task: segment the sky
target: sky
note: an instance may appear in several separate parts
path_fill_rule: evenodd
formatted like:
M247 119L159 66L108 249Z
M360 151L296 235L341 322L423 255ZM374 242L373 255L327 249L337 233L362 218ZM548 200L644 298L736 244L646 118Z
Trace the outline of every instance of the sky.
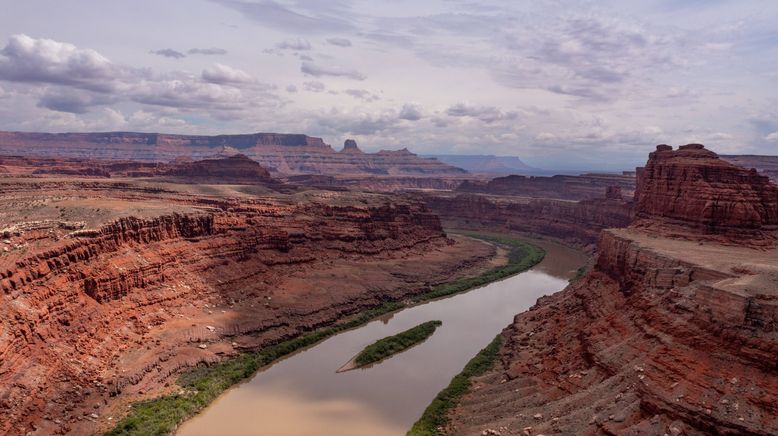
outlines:
M19 131L135 131L198 134L269 132L302 133L321 137L338 149L346 138L355 138L364 151L407 147L418 154L488 154L517 156L538 167L564 169L627 169L644 162L654 145L699 142L720 153L778 154L778 0L559 0L539 1L409 0L378 1L318 0L67 0L0 0L0 129Z

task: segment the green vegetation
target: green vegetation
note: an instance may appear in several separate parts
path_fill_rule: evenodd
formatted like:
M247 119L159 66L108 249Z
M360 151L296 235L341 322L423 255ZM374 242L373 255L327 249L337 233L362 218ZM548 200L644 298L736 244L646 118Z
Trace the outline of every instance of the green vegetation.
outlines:
M501 342L501 338L498 334L492 342L483 349L472 359L467 363L462 372L454 377L449 385L440 392L425 410L421 417L406 435L411 436L434 436L440 434L438 428L445 426L447 422L447 412L456 405L459 399L470 387L472 378L483 374L492 367L497 357Z
M570 284L577 281L585 276L587 272L587 266L583 266L579 268L578 268L574 277L569 280Z
M429 291L414 298L415 302L420 302L451 295L475 288L527 270L541 261L545 257L545 252L542 248L505 236L461 231L460 234L484 240L505 246L509 249L507 265L498 267L474 277L463 278L455 281L435 286Z
M436 328L442 325L442 321L436 320L426 322L407 330L392 336L381 339L368 346L356 356L355 363L359 366L363 366L380 361L388 357L403 351L425 340L435 332Z
M104 434L109 436L128 435L153 435L160 436L172 433L180 422L196 414L228 388L237 383L250 377L260 369L287 355L314 344L338 333L361 326L379 316L405 308L408 304L401 302L387 302L379 307L362 312L353 319L328 327L304 333L297 337L255 352L244 353L235 358L211 365L202 365L181 375L177 381L184 393L168 395L146 401L134 403L128 415L118 422L116 427ZM529 269L543 259L545 252L541 248L500 235L487 235L471 232L461 232L462 234L506 246L509 250L507 265L495 268L475 277L465 278L432 287L429 291L415 296L413 302L418 303L466 291Z

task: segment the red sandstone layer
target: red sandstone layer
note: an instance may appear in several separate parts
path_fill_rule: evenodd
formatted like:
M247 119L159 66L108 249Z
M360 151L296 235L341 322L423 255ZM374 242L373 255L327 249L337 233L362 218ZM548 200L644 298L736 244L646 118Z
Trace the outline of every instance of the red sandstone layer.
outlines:
M504 332L499 364L478 379L453 412L446 434L689 434L748 434L767 435L778 434L778 247L763 242L776 240L769 227L774 188L765 178L719 161L714 155L696 144L674 151L661 145L640 176L637 200L638 221L628 229L603 231L598 246L598 259L594 270L558 294L540 299L530 311L518 315ZM663 222L674 225L673 238L661 231ZM733 235L749 235L738 247ZM686 228L682 238L674 235ZM754 244L755 233L763 236Z
M446 239L437 217L420 204L377 195L307 191L292 195L262 194L261 187L180 184L148 181L30 178L0 178L0 195L6 208L0 212L0 341L0 433L59 433L88 434L121 418L129 401L155 396L171 388L170 381L185 367L234 355L238 351L266 345L335 321L382 302L425 290L429 285L483 269L495 252L490 246L465 239Z
M346 152L336 152L321 139L299 134L264 133L237 135L202 136L123 132L50 134L46 133L0 132L0 149L4 155L55 157L108 160L128 160L148 162L168 162L180 157L196 160L206 159L218 155L242 153L272 171L285 174L326 174L458 176L467 172L433 159L422 158L405 149L397 151L381 151L377 153L362 153L355 145L347 147Z

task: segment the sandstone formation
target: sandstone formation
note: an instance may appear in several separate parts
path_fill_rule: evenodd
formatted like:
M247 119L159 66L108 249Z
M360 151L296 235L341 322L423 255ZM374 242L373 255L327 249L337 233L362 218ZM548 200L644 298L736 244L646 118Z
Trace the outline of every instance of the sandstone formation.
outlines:
M578 434L743 434L770 435L778 433L778 248L775 244L757 247L724 245L705 238L705 234L727 238L739 232L770 232L772 195L776 187L752 172L722 162L701 146L693 145L674 150L660 145L639 176L637 221L627 229L603 231L598 244L598 258L594 270L559 293L542 299L529 311L518 315L504 332L499 364L480 378L451 415L449 434ZM676 228L671 237L656 230L669 223ZM682 239L677 233L686 228Z
M442 231L439 219L418 202L380 195L312 190L281 194L251 186L148 179L57 177L53 176L17 177L14 172L0 178L0 237L0 434L90 434L110 426L126 412L128 403L175 389L174 379L181 369L271 344L347 317L365 308L427 290L430 285L490 268L495 248L466 238L448 239ZM193 162L185 168L219 171L224 166ZM265 175L253 163L237 158L253 175Z
M778 229L778 187L770 183L768 177L759 175L756 170L747 170L720 159L714 152L707 150L701 144L688 144L674 150L668 145L658 145L656 151L650 154L647 166L639 171L635 202L636 208L637 226L656 229L661 232L680 227L680 233L687 233L692 229L705 235L730 236L735 243L742 244L744 239L769 239L764 243L771 244L772 230Z
M578 176L557 175L550 177L512 175L508 176L495 178L487 182L472 181L462 183L457 190L463 192L484 193L494 195L522 196L540 198L551 198L569 200L600 199L604 197L607 189L611 187L619 187L625 196L631 198L635 189L635 178L630 172L619 175L613 174L585 174Z
M750 155L720 155L721 158L733 164L746 168L754 168L761 174L768 176L773 183L778 183L778 156Z
M420 175L453 176L465 174L465 171L433 159L422 158L406 150L371 153L359 153L355 142L347 148L346 152L336 152L321 139L299 134L262 133L238 135L199 136L150 133L115 132L101 133L70 133L56 134L42 133L0 132L0 149L7 155L110 160L128 160L150 162L169 162L179 157L187 157L193 160L200 160L217 156L224 157L236 151L247 156L273 172L285 174L347 174L370 175Z
M437 192L433 193L417 194L413 197L424 201L431 210L438 214L446 227L479 230L515 232L558 239L572 245L586 247L595 243L601 230L614 227L626 227L632 219L631 203L613 199L595 199L576 202L548 199L531 199L502 196L489 196L477 194L454 194Z

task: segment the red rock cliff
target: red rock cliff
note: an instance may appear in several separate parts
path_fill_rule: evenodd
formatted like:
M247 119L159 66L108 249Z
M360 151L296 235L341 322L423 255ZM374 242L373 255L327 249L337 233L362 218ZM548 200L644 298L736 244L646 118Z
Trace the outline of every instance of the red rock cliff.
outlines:
M769 178L758 174L756 170L747 170L720 159L715 153L706 149L701 144L688 144L673 150L671 146L659 145L656 151L651 153L645 168L638 172L638 180L636 194L636 215L643 223L656 227L675 225L709 234L760 237L760 230L778 227L778 187L769 183Z
M774 186L750 171L720 161L715 154L696 144L674 151L663 145L652 155L638 182L638 219L630 228L603 231L598 244L598 258L594 270L561 292L541 299L530 311L518 315L504 333L499 364L478 380L451 416L447 432L451 434L592 434L663 434L672 435L737 434L778 435L778 247L767 242L754 249L748 240L736 247L732 235L755 230L768 234L774 219ZM729 235L722 245L706 235ZM667 226L674 226L673 232L660 231ZM776 241L768 235L761 241Z

